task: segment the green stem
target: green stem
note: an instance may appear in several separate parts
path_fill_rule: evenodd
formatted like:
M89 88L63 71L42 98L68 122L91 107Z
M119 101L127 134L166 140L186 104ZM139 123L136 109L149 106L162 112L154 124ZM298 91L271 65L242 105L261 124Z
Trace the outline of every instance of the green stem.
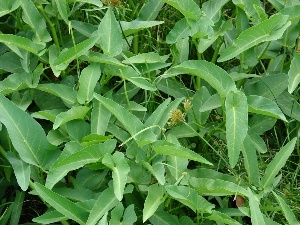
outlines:
M135 35L134 33L133 42L133 52L136 56L139 52L139 44L138 46L139 38L138 33L136 33Z
M216 47L212 58L211 61L211 62L215 64L217 60L218 54L219 56L219 51L222 43L220 38L218 38L216 43Z

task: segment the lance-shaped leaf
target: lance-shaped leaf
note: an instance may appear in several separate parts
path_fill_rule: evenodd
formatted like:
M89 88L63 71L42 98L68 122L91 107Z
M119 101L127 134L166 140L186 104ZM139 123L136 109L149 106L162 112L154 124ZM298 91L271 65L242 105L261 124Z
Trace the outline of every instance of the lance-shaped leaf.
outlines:
M77 95L76 91L71 88L70 87L63 84L60 84L49 83L45 84L39 84L37 87L38 90L46 92L54 95L61 98L64 101L69 104L75 104Z
M248 193L249 203L251 215L251 221L253 225L265 225L265 220L264 222L263 214L260 209L259 204L260 206L260 200L258 196L253 193L250 189L249 187L248 189Z
M296 143L297 138L294 138L283 147L280 150L276 155L274 158L268 165L264 175L261 181L262 187L263 188L265 192L267 192L271 191L273 184L274 180L276 176L279 172L282 167L286 164L286 162L293 151Z
M155 26L159 25L164 23L164 21L144 21L134 20L129 22L125 21L122 21L120 22L125 36L131 35L138 32L140 30Z
M21 0L8 1L6 0L0 0L0 6L1 4L0 13L0 17L1 17L17 9L20 5Z
M68 8L67 1L65 0L55 0L56 5L59 13L62 18L65 22L67 24L69 24L68 15Z
M94 62L106 64L122 67L126 67L127 66L123 64L119 61L111 56L103 54L97 52L89 51L84 55L80 57L80 59L86 61L90 62Z
M128 111L123 107L115 102L102 96L98 94L94 94L94 97L110 111L120 122L136 141L137 141L138 145L143 145L151 143L156 140L156 135L153 134L151 130L146 128L142 122L134 115Z
M88 146L67 157L62 157L57 160L52 166L49 171L46 181L46 187L51 188L59 181L70 171L78 169L87 164L93 163L97 162L103 158L105 154L113 152L116 144L116 140L107 140L106 142Z
M47 212L40 216L33 218L32 221L36 223L43 224L49 224L59 222L59 221L68 219L68 218L59 212L55 210L53 211Z
M299 220L298 222L296 218L295 215L291 209L283 199L284 198L282 198L273 191L272 192L280 206L284 214L286 219L290 225L300 225Z
M83 119L87 113L90 109L89 107L85 106L75 106L73 107L67 111L66 112L62 112L56 116L55 123L54 121L53 128L54 130L61 126L62 125L72 120L79 119Z
M44 49L45 45L44 43L37 43L33 42L27 38L10 34L0 34L0 42L1 42L8 45L12 45L23 49L32 53L37 54L42 50Z
M49 204L55 209L66 217L71 219L82 225L85 224L86 221L88 217L88 212L84 209L78 206L73 202L62 196L56 193L42 185L38 183L34 183L34 187L35 189L38 193L40 197L41 197Z
M108 167L112 170L112 174L114 191L116 198L120 201L122 200L125 187L127 180L127 176L130 170L130 168L125 160L124 155L123 153L119 152L115 152L113 156L109 155L111 154L106 154L102 160L102 163Z
M166 38L166 43L169 44L177 43L180 39L186 38L190 36L191 36L191 30L188 24L186 19L184 18L176 22L176 23L172 30L169 32Z
M119 202L114 193L113 188L109 187L102 192L98 198L89 215L86 225L92 225L96 224L98 220L102 218L107 212L116 206Z
M210 0L203 3L202 8L202 9L208 17L210 19L215 23L219 21L221 14L222 10L221 12L222 7L230 0L220 0L218 1Z
M111 112L103 105L97 100L94 100L93 103L93 108L91 114L91 133L102 135L104 135L106 131L111 115Z
M7 152L6 157L12 166L14 171L18 184L23 191L26 191L29 185L30 175L30 165L17 157L11 152Z
M163 0L163 1L172 6L178 10L187 18L188 18L196 20L200 17L201 13L201 11L198 5L192 0L187 0L183 1L179 0Z
M149 219L150 223L154 225L180 225L179 221L177 217L165 211L161 210L157 210Z
M289 93L291 93L296 89L300 82L300 53L295 53L293 59L292 58L290 69L288 73L289 78L288 83L289 81L288 89Z
M152 147L154 151L158 154L166 155L175 156L192 160L202 163L208 164L209 165L213 165L209 161L204 158L197 153L189 149L182 146L176 145L166 141L156 141L153 145Z
M146 21L150 21L155 20L160 11L165 3L161 0L149 0L141 9L137 18L139 20Z
M21 159L27 163L38 166L42 167L44 169L48 168L58 156L60 152L57 148L51 145L48 141L45 133L42 127L28 114L19 108L6 98L2 95L0 95L0 122L6 126L8 133L14 147L20 155Z
M281 38L284 32L291 23L288 19L288 16L284 16L280 14L276 14L268 19L254 26L249 28L240 34L238 38L234 40L233 45L223 51L219 57L218 62L221 62L229 60L235 57L246 50L263 42L269 41L273 41Z
M107 54L113 56L119 55L122 51L123 41L122 34L119 25L111 8L109 8L106 13L101 22L99 26L98 32L100 36L99 42L105 54Z
M210 214L207 218L210 220L225 224L236 225L240 225L242 224L231 218L231 217L224 213L222 213L218 211L212 211L211 216Z
M163 78L171 77L175 76L179 74L188 74L196 76L198 76L203 79L207 81L210 85L218 91L221 97L221 98L225 98L228 92L237 90L234 82L227 72L221 68L211 63L204 60L191 60L189 61L183 62L183 63L168 70L162 77Z
M214 205L210 203L203 197L198 194L196 190L185 186L167 185L165 188L168 194L173 198L192 209L195 212L197 212L212 213L212 209L214 208Z
M150 217L154 214L158 207L163 201L163 197L165 192L163 186L159 186L158 184L154 184L148 187L148 194L145 201L143 211L143 222L144 222Z
M249 112L251 112L263 115L270 116L275 118L280 119L284 121L287 121L284 115L281 111L280 109L275 102L267 98L261 96L253 95L249 95L251 96L247 96L248 105L249 109Z
M89 65L89 66L82 70L79 80L79 86L77 98L79 103L82 104L83 104L92 100L93 96L94 89L101 75L101 73L100 64L96 63L93 63Z
M147 162L141 161L141 163L155 178L158 182L159 184L164 185L165 183L165 170L164 165L160 162L155 163L152 165L151 165Z
M39 12L34 3L30 0L22 0L21 2L21 6L23 10L22 14L22 18L25 23L26 23L34 30L35 34L34 41L39 42L48 42L52 39L46 28L46 24L44 18Z
M247 134L248 128L248 111L247 98L243 92L238 91L236 92L229 92L226 98L225 104L226 110L226 136L228 152L229 162L232 168L234 167L238 161L240 152L243 147L243 142Z

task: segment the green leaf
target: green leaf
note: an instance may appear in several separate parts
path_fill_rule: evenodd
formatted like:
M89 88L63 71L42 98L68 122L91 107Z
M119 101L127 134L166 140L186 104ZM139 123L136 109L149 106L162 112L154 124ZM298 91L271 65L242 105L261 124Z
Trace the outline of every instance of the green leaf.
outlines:
M135 212L134 209L134 205L132 204L130 205L125 209L123 217L122 225L132 225L137 221L137 217Z
M189 149L182 146L176 145L166 141L156 141L152 146L153 150L158 154L166 155L175 156L192 160L202 163L210 165L213 165L209 161L204 158L197 153Z
M46 92L58 97L59 97L64 101L69 104L75 104L77 95L76 91L71 88L68 86L62 84L48 83L46 84L39 84L37 87L38 90Z
M233 219L231 217L224 213L217 211L212 211L212 214L207 217L207 219L221 223L225 224L234 225L241 225L240 223Z
M235 182L235 183L223 180L218 179L200 178L191 177L189 181L190 183L200 195L217 196L221 196L234 195L238 194L242 196L248 196L248 191Z
M201 15L201 11L198 5L192 0L187 0L183 1L179 0L163 0L163 1L172 6L178 10L187 18L193 19L197 20L200 16Z
M165 188L167 193L172 197L190 208L195 212L212 213L212 209L214 208L214 205L208 202L205 198L201 196L193 189L185 186L167 185Z
M205 101L199 110L199 112L205 112L210 111L214 109L218 108L222 106L222 102L219 94L215 94L213 95L206 101Z
M9 161L13 168L18 184L23 191L25 191L28 189L30 178L30 173L31 173L30 169L30 165L17 157L11 152L9 150L6 155L7 160Z
M78 101L80 104L84 104L85 102L89 102L92 100L93 96L94 89L99 79L100 79L101 73L100 65L97 63L93 63L89 65L89 66L82 70L81 74L79 78L79 88L77 97Z
M118 55L122 52L123 42L122 33L121 33L119 25L111 8L108 8L108 9L99 26L98 32L100 36L99 42L105 54L112 56L114 56Z
M243 148L242 146L242 151L244 162L245 168L247 172L248 176L248 178L252 184L254 184L257 188L259 185L260 180L259 177L259 170L257 157L256 153L256 149L255 149L253 144L252 141L248 135L247 135L244 141Z
M144 21L134 20L129 22L125 21L120 21L121 26L126 37L127 36L128 36L136 33L141 30L155 26L159 25L164 23L164 21Z
M282 36L284 32L291 23L287 21L289 16L285 16L278 14L271 16L268 20L266 20L254 26L249 28L240 34L238 38L234 41L233 45L221 52L218 62L223 62L231 59L235 57L246 50L263 42L269 41L273 41L278 39Z
M38 119L43 119L48 120L54 123L55 119L57 115L64 111L63 109L53 109L49 110L45 110L32 113L31 116Z
M286 219L290 225L298 225L300 224L297 220L294 214L290 208L284 200L278 195L273 191L272 192L280 206L284 214Z
M108 167L112 170L112 177L113 181L114 193L116 197L119 201L121 201L123 197L125 187L127 180L127 176L130 170L130 168L125 160L124 155L123 153L119 152L115 152L112 156L108 154L106 154L102 160L102 163Z
M288 7L285 7L279 12L283 15L287 15L289 16L289 20L295 20L300 19L300 5L298 4Z
M65 112L62 112L56 116L55 123L54 121L53 128L54 130L61 126L62 125L72 120L79 119L83 119L90 109L89 107L85 106L73 106L72 108Z
M38 193L40 197L41 197L56 210L68 218L69 218L75 221L80 224L84 224L88 217L88 212L82 208L78 206L73 202L49 189L38 183L34 183L34 187L35 189Z
M265 220L264 222L263 214L260 209L259 204L260 206L260 200L257 195L255 195L248 187L248 193L249 203L251 215L251 221L253 225L265 225Z
M22 17L23 21L26 23L33 29L35 33L35 38L34 36L33 41L38 42L48 42L52 40L52 39L46 28L46 24L44 18L39 12L34 3L30 0L22 0L21 2L21 6L23 10Z
M178 223L178 218L176 216L172 215L169 213L162 210L157 210L152 217L149 218L151 224L156 225L180 225L179 221Z
M55 147L50 144L47 140L46 135L42 127L28 114L16 106L10 101L2 95L0 95L0 121L7 128L12 144L19 154L22 160L27 163L34 165L39 166L43 169L47 169L57 158L60 151Z
M17 190L16 192L16 196L14 201L12 205L13 205L13 210L12 208L11 216L10 225L16 225L20 224L20 217L22 212L23 202L24 204L25 193L27 192L21 192Z
M14 35L10 34L0 34L0 42L4 43L2 44L12 45L23 49L37 55L39 52L45 48L45 44L43 43L36 43L24 37Z
M261 97L263 96L249 95L251 96L247 96L249 113L250 112L252 112L258 114L269 116L279 119L284 120L282 121L287 121L283 113L282 113L280 109L275 102L267 98Z
M65 22L65 23L69 25L68 14L68 9L67 0L55 0L56 5L59 13L62 18Z
M154 184L148 187L148 194L145 201L143 211L143 223L145 223L145 221L153 215L161 203L163 203L163 197L165 192L163 186L159 186L158 184Z
M239 7L243 10L244 10L248 17L252 17L257 18L257 16L256 16L254 7L256 6L260 6L261 4L260 0L251 0L251 2L243 0L233 0L233 3Z
M229 92L226 98L225 104L226 110L226 136L228 152L229 162L232 168L237 164L239 157L240 152L243 147L243 143L248 131L248 110L247 99L244 93L240 91L235 92Z
M143 53L135 55L126 59L122 61L122 63L127 64L139 64L143 63L149 64L153 63L164 62L168 59L169 55L161 56L155 52L150 52L146 53Z
M117 66L123 67L127 67L119 61L111 56L103 54L97 52L89 51L84 55L80 57L80 59L86 61L90 62L94 62L106 64Z
M183 63L177 66L173 67L167 71L165 73L162 77L163 78L171 77L175 76L179 74L188 74L200 77L206 81L214 88L218 91L221 97L221 98L225 98L228 92L237 90L234 82L227 72L221 68L212 63L202 60L191 60Z
M262 153L266 153L267 151L268 150L266 145L263 139L257 134L254 132L250 131L248 132L249 134L249 138L251 139L252 143L258 152Z
M24 72L22 73L18 73L12 74L5 78L4 80L0 81L0 93L4 95L7 95L11 93L15 92L19 90L26 89L30 87L32 87L32 74Z
M176 23L172 30L169 32L166 38L166 43L168 44L172 44L176 43L181 39L186 38L190 36L191 36L191 30L188 24L186 19L184 18L176 22Z
M118 199L116 198L113 189L110 187L106 189L101 193L93 207L89 215L86 225L92 225L96 224L98 220L102 218L105 214L106 213L113 208L119 203Z
M53 164L48 173L46 181L46 187L51 188L59 181L70 171L75 170L82 167L87 164L95 163L102 159L106 153L112 153L114 150L116 144L116 140L108 140L104 143L102 143L88 146L74 153L67 157L61 157Z
M150 21L155 20L160 11L165 3L161 0L150 0L144 4L140 11L139 12L137 19L139 20L146 21Z
M86 53L89 49L93 47L98 40L99 38L99 36L94 36L90 38L86 40L85 40L71 48L64 51L55 59L53 64L54 68L54 69L61 70L59 71L66 69L69 63L76 59L80 56Z
M220 0L218 1L210 0L205 2L204 2L202 6L202 9L208 17L210 19L215 23L218 22L221 16L222 12L221 10L222 8L229 0Z
M294 96L288 93L289 92L285 92L282 94L276 99L279 106L286 115L299 121L300 121L300 105L294 97Z
M269 163L266 169L265 174L262 179L261 181L262 187L263 188L265 192L267 192L271 191L273 184L275 178L278 173L285 164L289 157L292 153L294 149L296 142L297 138L294 138L283 147L280 150L275 156L273 160Z
M93 106L91 114L91 133L99 134L100 135L104 135L106 131L111 115L110 111L103 105L97 100L96 100L94 101L93 102Z
M111 100L101 96L97 94L94 94L94 97L110 111L120 122L125 128L132 136L137 142L139 145L143 145L148 144L156 140L156 135L155 135L150 131L152 130L147 129L141 121L135 116L128 111L123 107L115 102Z
M8 14L13 11L17 9L20 5L21 0L8 1L6 0L0 0L0 6L1 4L0 13L0 17L4 16L4 15Z
M47 212L40 216L36 217L32 219L33 222L43 224L49 224L61 221L61 220L65 220L68 218L59 212L55 210L56 211Z
M298 86L300 82L300 53L295 53L293 58L291 62L290 69L288 73L289 78L288 83L289 81L288 89L289 93L295 92L294 91Z

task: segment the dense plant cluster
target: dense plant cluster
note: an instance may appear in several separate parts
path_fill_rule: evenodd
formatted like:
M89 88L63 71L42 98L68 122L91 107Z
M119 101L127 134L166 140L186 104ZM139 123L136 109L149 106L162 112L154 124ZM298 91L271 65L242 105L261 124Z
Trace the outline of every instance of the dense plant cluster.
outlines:
M115 0L0 0L0 201L0 224L75 224L100 225L133 224L174 225L251 224L256 225L299 224L300 212L299 142L300 132L300 97L299 93L300 71L300 0L292 0Z

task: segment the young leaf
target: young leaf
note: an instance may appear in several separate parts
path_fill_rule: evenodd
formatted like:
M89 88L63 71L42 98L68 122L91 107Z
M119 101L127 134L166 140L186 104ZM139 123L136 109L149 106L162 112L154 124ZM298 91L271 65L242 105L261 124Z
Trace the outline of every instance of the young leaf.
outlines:
M148 187L148 194L145 201L143 211L143 222L144 224L146 220L154 214L158 207L163 201L163 197L165 192L163 186L159 186L158 184L154 184Z
M111 113L115 115L115 116L125 128L133 137L138 143L139 145L143 145L148 144L156 140L156 135L153 134L150 129L145 128L144 124L135 116L128 111L123 107L115 102L102 96L98 94L94 94L95 98L100 101L100 103L104 105Z
M221 97L221 98L225 98L228 92L237 90L234 82L227 72L221 68L217 66L212 63L202 60L191 60L183 63L177 66L173 67L167 71L165 73L162 77L163 78L171 77L175 76L179 74L186 74L186 73L191 75L198 76L203 79L207 81L210 85L218 91Z
M9 161L13 168L18 184L23 191L26 191L29 185L30 175L31 171L30 170L30 165L18 158L10 151L6 153L6 157L8 161Z
M251 221L253 225L265 225L265 220L264 222L263 214L260 209L259 204L260 206L260 200L257 195L255 195L248 187L248 193L249 203L251 215Z
M101 193L93 207L89 215L86 225L95 225L99 219L104 216L107 212L116 206L119 202L114 193L113 188L110 187L106 189Z
M296 89L300 82L300 53L295 53L291 62L290 69L288 73L289 78L288 83L289 81L288 89L289 93L292 93Z
M4 15L8 14L13 11L17 9L20 5L21 0L8 1L6 0L0 0L0 6L1 4L0 13L0 17L4 16Z
M78 169L87 164L95 163L102 159L106 153L112 153L114 149L116 144L116 140L108 140L104 143L102 143L88 146L77 152L67 157L62 157L57 160L52 166L47 176L45 187L51 188L59 181L70 171Z
M65 22L67 24L69 24L68 15L68 8L67 1L65 0L55 0L56 5L59 13L62 18Z
M89 107L85 106L73 106L72 108L65 112L62 112L56 116L55 123L54 121L53 128L54 130L61 126L62 125L72 120L79 119L83 119L87 113L90 109Z
M94 89L101 75L101 71L100 66L98 63L93 63L89 65L89 66L82 70L81 74L79 78L79 87L78 92L77 99L80 104L84 104L85 102L89 102L92 100L93 96Z
M227 96L225 101L226 113L226 136L228 151L229 162L232 168L234 167L238 161L240 152L243 146L243 142L247 134L248 128L248 110L247 99L243 92L238 91L234 92L230 91Z
M38 192L39 196L43 198L43 199L55 209L66 217L71 219L82 225L84 224L88 217L88 212L82 208L78 206L73 202L49 189L38 183L34 183L34 187L37 192Z
M273 191L272 192L280 206L281 206L281 208L284 214L286 219L290 225L300 225L300 224L297 220L294 214L290 208L284 200L278 195Z
M284 115L281 111L280 109L275 102L267 98L261 96L253 95L249 95L251 96L247 96L247 99L249 108L248 108L250 113L251 112L263 115L275 117L274 118L280 119L284 121L287 121Z
M197 153L189 149L182 146L176 145L166 141L156 141L153 145L152 147L154 151L158 154L166 155L175 156L192 160L202 163L210 165L213 165L209 161L204 158Z
M102 160L102 163L108 167L112 170L112 174L114 191L116 198L120 201L122 200L126 183L127 181L127 176L130 170L130 168L125 160L124 155L123 153L119 152L115 152L113 156L106 154Z
M48 142L44 131L42 127L28 114L19 108L6 98L2 95L0 95L0 122L4 124L8 131L11 140L14 147L17 151L24 162L34 165L39 166L44 169L47 169L57 158L60 152L57 148L53 146Z
M46 28L46 24L44 18L39 12L34 3L30 0L22 0L21 2L21 6L23 10L22 18L25 23L26 23L34 30L35 34L34 41L37 42L48 42L52 39Z
M98 32L100 36L99 42L105 54L112 56L114 56L118 55L122 52L123 40L119 25L111 8L108 8L108 9L99 26Z
M183 1L179 0L163 0L163 1L172 6L178 10L187 18L188 18L196 20L200 17L201 13L201 11L198 5L192 0L187 0Z
M269 18L269 19L262 22L246 30L240 34L238 38L234 41L233 45L221 52L218 62L223 62L231 59L250 48L263 42L269 41L273 41L278 39L282 36L284 32L291 23L291 22L287 21L289 16L284 16L280 14L276 14Z
M276 155L274 158L268 165L264 175L261 181L262 187L266 193L272 190L273 183L276 176L280 170L286 163L287 160L292 153L294 149L296 142L297 138L294 138L283 147L280 150Z

